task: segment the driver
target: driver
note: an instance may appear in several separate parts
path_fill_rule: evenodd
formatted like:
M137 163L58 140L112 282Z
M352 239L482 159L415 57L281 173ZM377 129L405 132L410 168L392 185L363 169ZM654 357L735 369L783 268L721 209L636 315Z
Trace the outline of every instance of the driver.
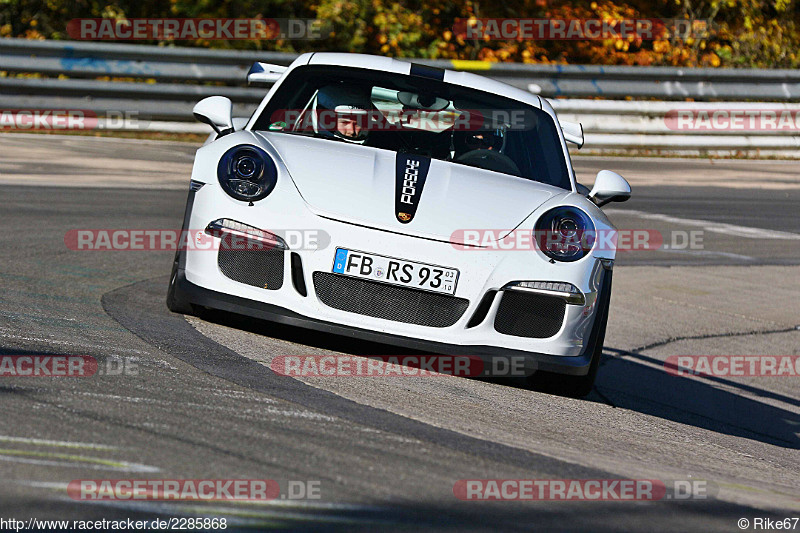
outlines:
M464 143L468 151L477 150L491 150L502 151L504 143L503 134L501 130L492 130L488 131L483 131L467 132L464 137Z
M328 137L334 137L352 143L363 144L367 139L369 135L367 120L372 107L369 92L367 88L343 84L327 85L318 90L314 103L313 124L315 133Z

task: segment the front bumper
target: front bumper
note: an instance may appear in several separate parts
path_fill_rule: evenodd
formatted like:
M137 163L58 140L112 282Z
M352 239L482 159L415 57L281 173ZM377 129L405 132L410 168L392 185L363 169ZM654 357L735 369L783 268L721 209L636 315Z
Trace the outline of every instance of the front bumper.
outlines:
M525 362L525 374L529 375L536 371L544 371L572 375L584 375L588 372L596 347L598 324L592 330L581 354L574 356L555 356L527 351L506 349L498 346L461 344L452 344L393 334L339 324L309 317L279 306L219 292L201 287L187 280L184 269L178 268L175 289L178 298L193 304L279 323L368 341L379 342L437 354L477 356L487 363L492 363L497 358L523 357ZM608 274L604 274L604 284L610 291L610 280Z

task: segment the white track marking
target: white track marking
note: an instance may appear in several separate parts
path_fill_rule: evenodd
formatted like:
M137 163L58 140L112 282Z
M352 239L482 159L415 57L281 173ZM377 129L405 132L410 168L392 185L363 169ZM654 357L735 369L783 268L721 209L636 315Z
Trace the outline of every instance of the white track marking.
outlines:
M102 444L51 440L8 436L4 435L0 435L0 442L8 442L19 443L43 446L74 448L105 450L117 450L117 447Z
M756 258L749 256L727 252L714 251L708 250L696 250L668 249L660 248L655 251L669 253L678 253L698 255L709 256L719 256L749 262L756 261Z
M98 348L111 350L118 352L144 354L148 353L141 350L121 348L117 346L113 346L101 344L85 344L46 338L18 335L8 332L8 330L0 330L0 337L8 339L12 339L33 342L39 342L47 344L69 346L77 348Z
M92 505L105 506L146 513L179 514L185 516L210 516L227 518L229 525L259 525L261 521L288 520L299 523L308 522L351 524L371 524L376 526L374 530L381 530L380 525L388 526L397 522L381 518L378 513L386 512L387 508L374 506L303 501L270 500L264 501L227 501L220 505L199 505L195 502L183 501L167 502L95 501L73 502L82 503ZM372 517L336 515L337 512L374 512Z
M337 422L338 418L310 411L304 411L288 409L282 409L275 407L260 407L256 409L243 409L237 406L231 407L209 404L204 404L174 400L165 400L150 398L122 396L100 393L96 393L80 391L76 391L73 393L86 396L111 399L121 401L165 406L180 405L186 407L200 408L206 410L213 410L225 412L229 412L235 415L264 414L283 416L291 418L301 418L320 421L331 422ZM258 403L275 403L268 399Z
M788 232L743 226L703 220L675 217L663 214L651 213L635 210L613 209L609 209L604 211L608 215L624 216L627 215L650 220L655 220L670 223L699 227L706 231L746 238L757 239L800 240L800 234Z
M161 470L156 467L123 461L108 461L119 464L118 466L101 464L82 461L72 461L68 459L36 459L28 457L11 455L3 455L0 451L0 461L16 463L58 467L81 468L95 470L104 470L128 472L156 473Z

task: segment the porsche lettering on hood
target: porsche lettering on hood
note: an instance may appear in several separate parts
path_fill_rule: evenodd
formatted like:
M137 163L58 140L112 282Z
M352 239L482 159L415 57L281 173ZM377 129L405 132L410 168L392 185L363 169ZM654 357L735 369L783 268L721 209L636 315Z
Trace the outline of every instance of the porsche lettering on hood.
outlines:
M568 192L542 183L430 158L340 142L283 134L264 134L280 154L298 190L313 211L319 215L333 219L416 236L446 240L457 230L482 228L498 230L515 228L535 209L554 195Z
M396 174L395 213L398 221L404 224L411 222L417 210L431 163L431 158L424 156L398 153L396 157Z

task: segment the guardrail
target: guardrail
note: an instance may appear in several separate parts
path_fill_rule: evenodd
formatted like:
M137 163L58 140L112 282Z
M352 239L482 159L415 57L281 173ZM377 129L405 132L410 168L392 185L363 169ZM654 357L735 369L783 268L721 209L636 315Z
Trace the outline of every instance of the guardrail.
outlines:
M0 39L0 69L13 75L0 78L3 109L81 109L104 115L109 112L132 113L152 122L148 129L158 129L163 120L166 131L180 131L183 122L187 131L198 131L190 110L199 99L216 94L227 96L234 102L234 113L239 116L250 115L264 95L264 88L245 88L245 75L254 60L287 65L296 58L295 54L270 52L214 50L111 43ZM589 148L697 146L711 146L719 150L752 149L798 150L798 139L789 132L736 132L713 136L721 138L711 143L711 137L667 129L663 117L670 109L697 106L684 100L706 101L705 107L754 106L746 103L711 103L717 101L742 100L784 102L800 101L800 70L725 69L518 64L439 60L413 60L423 64L478 73L553 99L554 106L563 118L584 123ZM620 98L657 99L661 101L612 101ZM612 100L588 100L584 97L598 97ZM37 74L49 77L30 77L25 74Z

